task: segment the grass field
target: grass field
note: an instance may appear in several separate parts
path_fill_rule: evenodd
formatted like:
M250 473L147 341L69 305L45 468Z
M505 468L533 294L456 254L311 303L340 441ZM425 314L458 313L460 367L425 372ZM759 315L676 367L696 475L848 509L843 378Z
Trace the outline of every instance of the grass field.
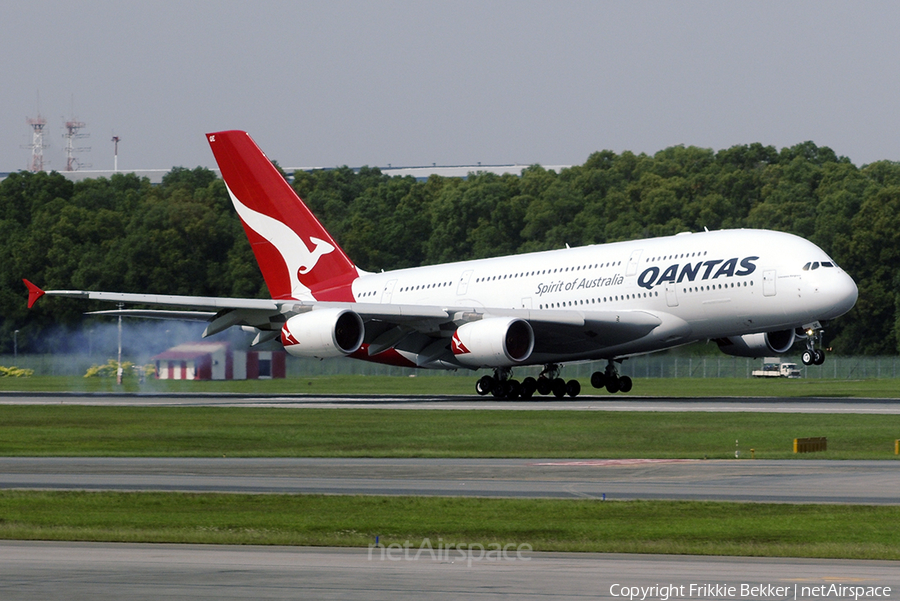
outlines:
M35 376L27 378L0 378L0 391L174 393L300 394L357 394L462 395L478 398L474 391L475 375L465 377L435 373L416 377L345 375L289 378L275 380L201 381L151 380L140 383L134 378L129 378L119 387L112 378L89 378L66 376ZM833 380L827 379L672 378L636 378L632 393L615 395L616 399L638 396L666 397L751 396L806 397L900 398L900 379ZM588 379L581 378L582 395L611 396L604 390L593 389ZM552 402L554 397L534 397Z
M0 539L366 546L374 543L420 545L526 544L537 550L891 559L900 560L900 507L640 501L610 502L582 500L434 498L411 497L1 491L0 496ZM642 457L733 458L737 439L745 459L753 447L757 458L895 459L892 442L900 436L900 416L738 413L655 413L543 411L454 411L45 406L0 405L0 456L180 456L533 457ZM140 391L266 393L309 392L321 394L470 394L472 379L448 377L397 378L359 375L258 382L154 382ZM651 396L803 396L898 397L893 380L842 381L668 380L640 380L641 392ZM73 382L97 392L120 390L110 381L63 378L0 379L3 390L73 390ZM791 440L803 436L828 436L829 451L802 456L792 455Z
M422 457L733 458L737 439L745 458L753 447L757 459L792 458L792 440L797 437L827 436L828 451L803 456L821 459L894 459L894 440L900 437L900 416L868 415L676 412L472 411L186 407L105 407L58 405L0 405L0 456L90 456L371 457Z
M0 492L0 538L15 539L193 543L367 546L375 543L409 545L415 550L426 543L434 548L480 545L529 545L534 551L572 551L878 559L900 559L900 507L876 507L699 502L542 500L350 496L49 492L6 492Z

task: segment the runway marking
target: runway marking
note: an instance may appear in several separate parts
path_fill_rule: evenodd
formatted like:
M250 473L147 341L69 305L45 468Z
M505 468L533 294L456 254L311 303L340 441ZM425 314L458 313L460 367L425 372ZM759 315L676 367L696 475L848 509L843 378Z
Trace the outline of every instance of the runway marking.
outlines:
M701 461L694 459L620 459L588 460L553 462L529 463L530 466L605 466L628 465L650 464L673 463L683 463Z

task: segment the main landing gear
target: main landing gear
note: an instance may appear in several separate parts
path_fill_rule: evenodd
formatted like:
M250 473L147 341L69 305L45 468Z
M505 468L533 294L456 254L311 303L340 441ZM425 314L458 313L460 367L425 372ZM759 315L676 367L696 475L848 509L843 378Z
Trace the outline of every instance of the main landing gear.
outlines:
M802 363L807 366L814 365L822 365L825 360L825 351L816 349L816 345L821 346L822 342L823 329L820 327L810 327L805 330L806 336L806 341L807 349L802 353L801 358Z
M581 393L581 385L578 380L573 379L566 381L560 377L560 364L547 364L537 378L529 376L520 382L512 378L511 368L495 368L493 376L485 375L476 381L476 392L483 396L490 394L497 398L510 399L529 399L536 393L546 396L551 394L558 399L567 396L574 398ZM622 392L627 394L632 388L631 377L619 375L614 361L610 360L604 372L594 372L591 377L591 383L594 388L605 388L610 393Z
M490 394L497 398L513 399L517 398L530 399L536 392L542 395L552 394L557 398L562 398L567 395L574 398L581 392L581 384L576 380L572 379L567 382L559 377L560 365L551 364L546 366L537 378L528 376L521 382L511 378L512 373L509 368L495 368L493 376L483 376L476 383L476 392L482 396Z
M594 388L605 388L611 394L618 392L628 393L631 389L633 384L631 378L627 376L619 376L617 369L613 360L609 360L605 372L598 371L593 373L591 377L591 383Z

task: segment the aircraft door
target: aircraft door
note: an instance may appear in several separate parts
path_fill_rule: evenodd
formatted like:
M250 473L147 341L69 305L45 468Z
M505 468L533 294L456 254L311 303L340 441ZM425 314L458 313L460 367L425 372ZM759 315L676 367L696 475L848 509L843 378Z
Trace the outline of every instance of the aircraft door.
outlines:
M764 296L776 296L776 270L768 270L763 272L763 292Z
M396 279L388 281L384 289L381 302L384 303L391 303L392 295L397 280Z
M679 305L677 295L677 288L676 283L671 281L667 281L665 289L667 304L670 307L675 307Z
M462 275L459 282L457 292L457 296L466 295L467 293L468 285L471 277L473 273L473 270L466 270Z
M642 249L637 249L639 250L632 251L627 264L626 272L625 276L631 276L636 275L638 268L639 264L639 260L642 253Z

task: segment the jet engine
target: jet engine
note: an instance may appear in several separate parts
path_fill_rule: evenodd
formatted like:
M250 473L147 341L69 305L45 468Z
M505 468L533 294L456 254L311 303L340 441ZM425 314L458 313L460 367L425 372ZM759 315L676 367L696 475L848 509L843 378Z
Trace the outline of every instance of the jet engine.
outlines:
M531 325L526 321L516 318L489 318L461 325L453 335L451 348L458 361L464 364L475 367L507 367L523 363L530 357L534 347L534 335Z
M281 341L285 349L289 354L300 357L308 357L325 358L346 356L358 350L363 342L364 326L362 319L358 314L348 309L329 308L329 309L314 310L291 317L283 326L281 332Z
M793 329L780 331L753 334L716 339L719 349L725 354L742 357L760 358L769 355L786 353L795 342L795 333Z

